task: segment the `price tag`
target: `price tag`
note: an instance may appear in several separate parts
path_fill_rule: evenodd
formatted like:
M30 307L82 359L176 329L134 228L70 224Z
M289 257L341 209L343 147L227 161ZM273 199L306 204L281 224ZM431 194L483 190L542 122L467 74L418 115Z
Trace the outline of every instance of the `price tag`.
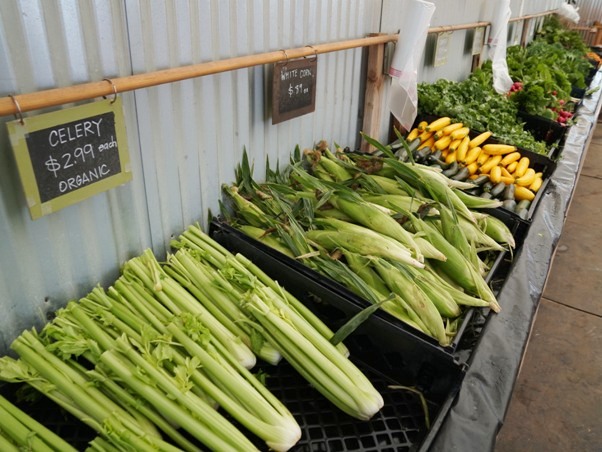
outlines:
M484 43L485 27L477 27L474 31L473 37L472 50L472 54L473 56L481 54Z
M276 124L311 112L315 111L315 94L317 66L317 57L312 57L283 62L279 62L274 65L272 92L272 124Z
M453 31L449 31L447 32L441 32L437 34L434 62L434 67L444 66L447 62L449 46L451 38Z
M27 118L22 125L18 119L7 124L13 150L32 219L35 219L127 182L132 179L121 101L119 97L114 100L106 100Z

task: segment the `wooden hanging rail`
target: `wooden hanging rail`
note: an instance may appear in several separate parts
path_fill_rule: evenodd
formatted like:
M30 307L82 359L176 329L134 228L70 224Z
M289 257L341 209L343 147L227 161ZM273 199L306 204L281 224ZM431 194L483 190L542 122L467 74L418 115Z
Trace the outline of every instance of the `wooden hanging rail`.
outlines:
M361 47L368 47L397 41L398 34L380 34L375 36L315 45L231 58L145 73L137 74L81 84L4 97L0 99L0 116L15 115L30 111L106 96L188 79L292 59ZM484 26L489 26L491 22L476 22L472 23L429 28L429 33L436 33L448 31L463 30ZM510 19L510 22L525 20L552 14L554 10Z
M433 27L429 28L428 33L436 33L452 31L463 30L471 29L481 27L486 27L491 25L491 21L480 21L466 24L462 24L447 26L443 26ZM509 22L513 22L533 19L534 18L546 16L554 13L554 10L549 10L544 12L512 18L509 19Z
M509 19L509 22L513 22L525 20L529 20L535 18L541 17L553 14L555 13L555 10L549 10L547 11L535 14L527 15Z
M193 78L282 61L337 51L383 44L390 42L397 41L398 34L381 35L336 42L308 46L237 57L145 73L137 74L94 82L22 94L14 95L16 102L9 96L0 99L0 116L15 115L24 112L86 100L125 92Z
M433 27L429 28L428 33L438 33L451 31L464 30L476 28L481 27L486 27L491 25L491 22L485 21L477 22L465 24L461 24L448 26L441 26Z

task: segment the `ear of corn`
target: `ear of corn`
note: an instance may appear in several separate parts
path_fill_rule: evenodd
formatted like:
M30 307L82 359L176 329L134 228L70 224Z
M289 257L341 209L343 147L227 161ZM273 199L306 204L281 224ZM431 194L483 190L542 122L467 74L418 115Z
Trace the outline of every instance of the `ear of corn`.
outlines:
M390 237L398 241L403 244L411 250L414 256L419 262L424 261L420 251L411 234L407 231L389 215L375 206L364 201L358 196L349 196L341 194L330 197L330 202L336 207L352 218L356 222L365 226L375 231Z
M413 258L409 249L395 240L364 227L343 222L339 220L329 219L332 224L337 224L337 230L310 230L305 233L307 239L316 242L330 251L340 248L367 256L373 255L386 258L416 266L423 267L423 264Z
M464 191L455 189L454 191L457 197L467 206L471 209L479 209L496 208L502 206L502 201L495 199L490 199L482 198L478 196L474 196L464 192Z
M392 292L400 296L421 319L432 336L436 338L442 345L448 342L445 332L441 315L434 304L426 295L411 279L408 274L399 268L394 266L382 259L375 259L371 262L377 272Z
M516 244L512 233L506 225L499 219L490 215L485 215L478 219L479 224L483 229L487 235L497 242L500 243L507 244L509 247L514 248Z
M480 274L466 258L461 254L459 250L449 243L434 227L419 219L415 219L413 224L415 224L420 232L424 233L428 240L447 256L446 262L437 261L433 261L432 265L439 268L458 284L470 293L489 302L490 306L493 310L499 311L499 306L496 299L491 290Z
M476 252L469 243L464 232L463 228L459 227L459 220L452 214L454 213L444 206L440 206L440 215L441 231L445 239L452 245L476 268L478 268L478 258Z

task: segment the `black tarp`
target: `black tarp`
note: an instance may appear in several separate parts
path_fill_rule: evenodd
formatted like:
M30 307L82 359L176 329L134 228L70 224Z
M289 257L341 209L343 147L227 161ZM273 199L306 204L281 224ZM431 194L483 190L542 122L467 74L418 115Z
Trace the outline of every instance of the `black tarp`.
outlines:
M497 435L502 425L512 394L546 280L563 227L576 184L601 108L601 90L583 99L576 122L569 130L556 168L539 202L523 244L516 256L504 285L498 297L502 311L490 317L484 327L479 341L472 354L468 370L456 400L431 445L429 451L480 451L493 450ZM590 87L600 86L602 79L601 71L597 73Z

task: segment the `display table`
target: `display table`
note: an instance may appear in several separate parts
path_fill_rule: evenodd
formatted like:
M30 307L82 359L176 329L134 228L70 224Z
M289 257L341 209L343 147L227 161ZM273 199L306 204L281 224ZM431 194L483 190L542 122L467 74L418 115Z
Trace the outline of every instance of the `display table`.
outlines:
M602 104L601 99L602 90L598 90L590 96L585 98L579 109L576 124L570 128L555 171L540 200L523 244L515 257L506 281L498 297L502 311L489 317L483 329L481 337L471 356L467 373L455 402L438 432L429 451L478 451L493 450L496 437L503 423L518 375L531 330L569 207ZM602 86L602 73L598 71L590 87Z

